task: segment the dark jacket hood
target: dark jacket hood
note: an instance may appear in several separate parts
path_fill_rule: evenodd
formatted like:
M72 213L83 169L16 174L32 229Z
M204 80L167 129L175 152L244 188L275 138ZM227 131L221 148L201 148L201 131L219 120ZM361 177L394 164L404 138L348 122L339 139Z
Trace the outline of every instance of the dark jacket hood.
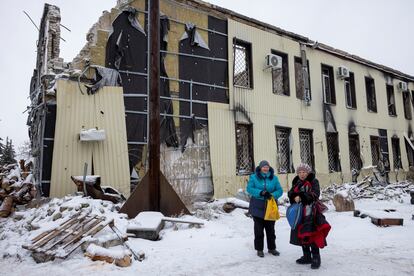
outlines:
M264 179L264 178L261 173L261 170L259 166L257 166L255 170L255 172L256 176L260 179ZM274 176L274 170L270 165L269 167L269 172L270 174L269 179L272 180Z

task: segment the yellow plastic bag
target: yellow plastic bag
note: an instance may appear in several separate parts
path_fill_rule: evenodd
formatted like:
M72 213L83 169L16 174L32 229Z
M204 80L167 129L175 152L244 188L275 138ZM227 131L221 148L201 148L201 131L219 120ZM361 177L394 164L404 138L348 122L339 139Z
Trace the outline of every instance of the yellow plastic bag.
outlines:
M274 198L273 197L269 199L268 198L267 202L265 215L264 220L273 221L280 219L280 215L279 213L277 204Z

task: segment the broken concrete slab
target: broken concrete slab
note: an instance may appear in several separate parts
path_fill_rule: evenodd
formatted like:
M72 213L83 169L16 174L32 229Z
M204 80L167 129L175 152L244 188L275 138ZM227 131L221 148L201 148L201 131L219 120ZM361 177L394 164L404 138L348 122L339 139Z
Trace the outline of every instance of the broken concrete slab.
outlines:
M347 192L342 191L334 195L333 202L337 212L354 211L355 209L354 201L353 200Z

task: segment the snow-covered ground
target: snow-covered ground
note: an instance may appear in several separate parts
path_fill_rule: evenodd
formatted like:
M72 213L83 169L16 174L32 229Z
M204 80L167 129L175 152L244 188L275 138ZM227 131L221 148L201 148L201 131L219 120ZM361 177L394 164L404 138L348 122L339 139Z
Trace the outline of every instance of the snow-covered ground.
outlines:
M253 245L253 220L245 216L245 210L237 209L229 214L221 213L209 221L205 220L205 225L199 229L181 225L175 227L169 222L161 233L162 239L157 242L130 238L130 243L136 251L143 250L147 258L142 262L134 261L130 267L124 268L101 262L93 262L84 256L79 249L65 260L36 264L27 250L21 248L21 244L27 241L33 234L22 229L21 222L14 222L13 218L0 220L0 275L77 275L239 275L407 275L414 275L414 221L411 216L414 212L414 205L410 205L408 195L403 202L390 201L359 200L355 202L356 208L366 211L377 211L385 209L395 209L404 220L404 226L378 227L371 223L369 218L364 219L353 217L352 212L336 213L331 205L326 217L332 226L328 239L328 246L321 251L322 265L319 270L313 272L308 265L298 265L294 262L301 254L301 248L289 244L290 227L284 217L276 222L277 248L282 254L277 257L265 253L265 258L257 257ZM124 231L127 224L125 219L117 218L115 222ZM98 235L107 235L111 230L106 230ZM106 206L108 211L112 206Z

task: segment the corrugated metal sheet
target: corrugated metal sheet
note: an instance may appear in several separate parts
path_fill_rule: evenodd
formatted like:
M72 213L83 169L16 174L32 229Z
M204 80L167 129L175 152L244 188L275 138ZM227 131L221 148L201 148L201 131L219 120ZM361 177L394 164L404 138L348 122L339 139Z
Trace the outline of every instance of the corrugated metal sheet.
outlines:
M79 90L77 82L59 80L57 84L57 113L55 135L50 193L50 197L60 197L77 191L69 176L83 174L84 162L88 163L88 174L90 174L93 160L94 174L101 175L101 185L111 185L127 196L129 195L129 171L123 96L122 87L105 87L94 95L82 95ZM79 133L82 128L88 129L97 127L106 131L106 140L101 142L79 142Z
M236 191L240 188L245 188L245 179L236 176L236 157L235 134L235 123L233 113L229 109L229 105L209 102L208 105L208 124L209 134L211 167L214 186L214 195L216 198L220 198L235 194Z

